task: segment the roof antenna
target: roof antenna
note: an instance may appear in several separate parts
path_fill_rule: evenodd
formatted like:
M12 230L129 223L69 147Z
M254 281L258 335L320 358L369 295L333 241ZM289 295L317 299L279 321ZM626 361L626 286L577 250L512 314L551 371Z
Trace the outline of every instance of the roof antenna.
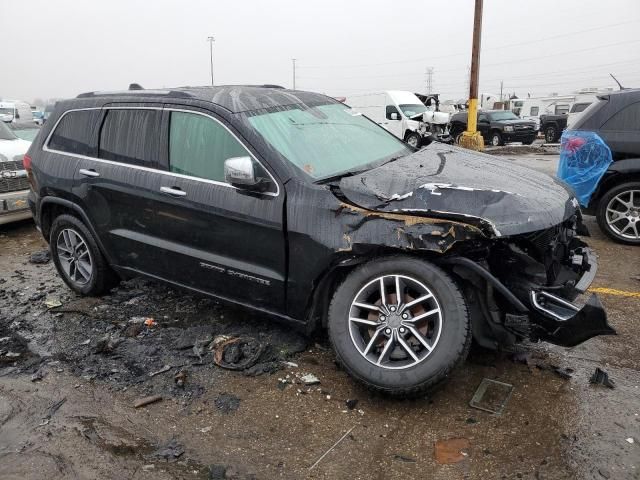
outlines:
M620 90L624 90L625 89L621 84L616 78L613 74L610 73L610 75L618 85L620 89Z
M140 84L136 83L131 83L129 86L128 90L144 90L144 89Z

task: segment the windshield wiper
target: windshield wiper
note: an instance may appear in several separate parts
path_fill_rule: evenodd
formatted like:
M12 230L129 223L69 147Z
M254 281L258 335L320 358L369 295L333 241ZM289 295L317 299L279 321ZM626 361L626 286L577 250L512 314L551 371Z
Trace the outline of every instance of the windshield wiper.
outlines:
M344 172L328 177L316 181L313 183L320 184L329 183L333 181L339 180L345 177L354 176L366 171L367 170L356 170L352 171L348 171Z

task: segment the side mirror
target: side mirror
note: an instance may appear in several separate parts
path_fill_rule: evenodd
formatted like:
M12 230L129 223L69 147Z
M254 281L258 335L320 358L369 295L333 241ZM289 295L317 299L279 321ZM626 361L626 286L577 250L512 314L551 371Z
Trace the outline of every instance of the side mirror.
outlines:
M253 160L248 156L242 157L235 157L225 160L224 165L224 177L226 182L239 189L260 192L266 191L269 182L265 179L256 177L255 169Z
M391 113L390 115L390 119L393 120L399 120L399 117L398 113Z

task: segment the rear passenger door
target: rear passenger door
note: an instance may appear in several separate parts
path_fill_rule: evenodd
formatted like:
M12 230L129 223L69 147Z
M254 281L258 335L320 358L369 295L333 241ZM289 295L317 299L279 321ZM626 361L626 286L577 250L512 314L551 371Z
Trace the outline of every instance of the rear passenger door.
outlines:
M161 250L154 246L153 232L155 228L154 200L159 196L160 174L158 170L162 153L161 143L162 105L155 107L119 107L103 109L96 157L82 159L78 167L75 192L83 202L83 207L109 254L112 262L121 267L158 275Z
M162 240L165 277L187 286L245 303L256 303L278 312L284 305L285 277L285 248L283 218L284 195L273 176L256 160L256 156L240 140L221 119L205 111L186 110L165 106L168 117L168 172L162 175L159 187L164 195L157 205L156 215L164 223L158 233ZM225 182L224 173L224 162L227 158L250 156L257 170L270 181L269 191L261 194L242 191Z
M612 150L616 152L632 155L636 155L640 148L640 102L636 102L625 106L610 118L605 121L598 132Z

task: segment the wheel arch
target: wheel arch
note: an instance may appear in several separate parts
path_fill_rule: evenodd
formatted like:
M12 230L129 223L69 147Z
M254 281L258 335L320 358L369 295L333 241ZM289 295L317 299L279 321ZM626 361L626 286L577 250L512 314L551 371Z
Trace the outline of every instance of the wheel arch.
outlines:
M610 170L608 175L606 175L598 185L591 198L590 199L588 207L585 211L592 212L596 210L602 197L610 190L618 185L629 182L640 182L640 159L632 159L637 161L638 165L637 170L628 172L624 171Z
M347 277L354 269L361 265L383 257L394 256L401 256L438 264L437 259L441 256L436 252L423 250L415 251L408 251L400 248L384 247L376 247L372 247L360 252L357 256L345 257L336 255L331 263L331 266L321 273L315 280L307 311L307 331L310 333L321 328L327 328L329 306L333 292Z
M101 252L105 257L110 265L112 264L111 258L109 254L106 250L103 244L85 211L77 204L69 200L52 196L46 196L41 199L38 209L38 216L41 232L47 242L48 242L52 224L56 217L62 214L70 214L80 219L87 227L93 236Z

